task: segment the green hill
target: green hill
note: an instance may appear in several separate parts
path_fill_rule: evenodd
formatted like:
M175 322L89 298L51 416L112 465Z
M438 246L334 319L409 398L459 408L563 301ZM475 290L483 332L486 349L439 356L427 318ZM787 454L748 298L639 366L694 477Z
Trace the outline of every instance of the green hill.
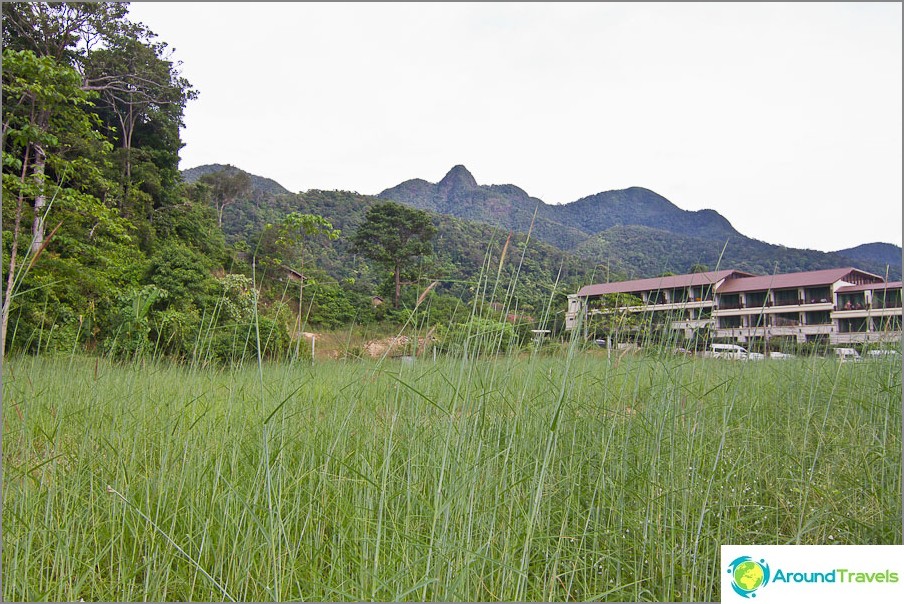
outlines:
M499 268L500 256L511 231L497 226L428 211L438 229L434 242L435 256L418 269L421 289L434 280L440 281L435 291L464 299L470 298L482 278L500 276L496 300L502 300L507 294L509 283L517 282L510 294L509 307L537 315L546 307L554 283L559 280L558 293L563 296L592 279L592 267L578 257L533 237L525 249L526 234L512 233L501 272ZM343 232L340 238L328 245L314 241L308 251L315 266L333 281L347 284L360 294L380 293L386 284L383 272L367 260L352 254L349 237L362 222L368 207L386 200L349 191L311 190L296 194L288 193L273 194L258 188L256 183L270 179L252 178L252 191L248 196L226 207L223 213L223 229L228 243L241 243L255 249L267 224L276 224L291 211L321 215ZM564 297L556 307L564 306Z
M630 225L613 227L594 236L571 251L578 256L634 278L649 277L667 272L686 273L696 264L702 264L710 268L731 268L758 274L780 273L823 269L850 265L853 261L840 255L810 250L795 250L754 240L737 235L723 240L683 235L643 226ZM865 268L866 261L855 265Z
M892 244L876 242L836 251L835 254L850 259L852 264L868 263L876 268L872 271L881 276L886 276L882 266L888 265L889 279L896 280L901 279L902 256L902 248Z
M695 211L683 210L661 195L640 187L598 193L564 205L549 205L513 185L479 185L465 167L459 165L454 168L436 185L420 179L409 180L382 192L378 196L424 209L525 232L536 212L533 236L598 266L618 266L621 273L639 277L654 276L666 270L682 272L695 263L724 266L761 273L802 271L850 265L885 276L887 266L890 279L901 279L901 248L887 244L870 244L832 253L774 245L744 236L735 229L725 217L710 209Z
M668 272L683 273L696 264L734 268L756 273L807 271L849 265L884 276L888 267L889 279L901 279L901 248L887 244L869 244L835 252L791 248L762 242L739 234L723 216L712 210L684 211L657 193L640 187L598 193L561 206L547 204L513 185L478 185L465 166L456 166L436 185L420 179L408 180L373 197L345 191L311 190L293 195L272 179L251 175L252 194L224 210L223 227L228 242L251 241L266 223L276 223L289 212L298 211L323 215L346 234L355 231L369 205L390 199L430 212L440 231L436 241L437 256L458 279L471 279L479 270L488 240L504 238L509 231L526 234L534 221L527 260L532 270L541 270L546 281L555 279L555 266L565 266L567 278L577 281L608 269L617 275L641 278ZM317 258L321 266L337 278L361 277L361 259L353 259L342 238ZM238 170L231 166L214 165L197 167L185 172L187 181L221 169Z

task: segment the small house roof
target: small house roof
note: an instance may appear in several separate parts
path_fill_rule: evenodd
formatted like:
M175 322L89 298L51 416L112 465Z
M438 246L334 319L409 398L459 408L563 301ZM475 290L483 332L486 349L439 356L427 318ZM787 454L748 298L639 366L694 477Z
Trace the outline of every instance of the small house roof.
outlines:
M582 297L595 296L616 293L624 293L642 291L652 291L697 286L714 285L726 279L731 279L754 276L752 274L735 270L721 270L715 271L658 277L590 285L585 286L578 291L577 296Z
M874 280L878 282L882 281L881 277L850 267L830 269L739 278L724 283L716 289L719 294L782 289L789 288L823 286L830 285L840 281L851 281Z
M289 278L295 280L307 280L307 277L300 272L285 265L282 265L282 267L287 273Z
M897 282L879 283L875 283L843 286L837 289L837 293L851 293L861 291L874 290L872 291L883 290L902 289L902 281L895 281Z

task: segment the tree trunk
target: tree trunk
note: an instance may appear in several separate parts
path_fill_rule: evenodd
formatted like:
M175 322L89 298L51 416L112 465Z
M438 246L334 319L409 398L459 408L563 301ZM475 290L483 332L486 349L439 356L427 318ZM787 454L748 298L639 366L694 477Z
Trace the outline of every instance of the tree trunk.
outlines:
M44 209L46 205L46 197L44 193L44 183L45 165L46 157L43 148L39 145L34 145L35 154L32 173L34 181L38 191L35 197L34 204L34 208L33 237L31 245L31 252L36 253L43 246L45 229L44 224Z
M123 198L120 203L121 208L127 208L129 204L129 198L131 186L131 148L132 134L134 130L134 120L130 106L128 125L124 122L120 122L123 124L123 147L125 151L125 176L124 183Z
M15 219L12 232L13 236L10 259L8 270L7 280L2 307L2 311L0 311L0 359L5 358L5 349L11 299L14 282L14 278L17 261L17 256L19 237L21 230L21 219L24 202L21 190L17 200ZM26 177L29 160L29 148L26 149L22 172L20 178L23 184Z

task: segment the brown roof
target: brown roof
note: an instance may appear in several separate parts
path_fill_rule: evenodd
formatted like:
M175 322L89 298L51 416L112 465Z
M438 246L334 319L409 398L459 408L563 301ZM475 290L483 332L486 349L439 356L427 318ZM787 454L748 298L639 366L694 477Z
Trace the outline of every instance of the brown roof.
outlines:
M727 278L753 277L750 273L733 270L714 271L634 280L590 285L585 286L578 291L577 296L585 297L616 293L624 293L642 291L650 291L704 285L713 285Z
M851 280L847 277L871 278L881 282L881 277L850 267L801 272L750 277L735 279L723 283L717 290L718 294L781 289L787 288L821 286L830 285L842 280Z
M847 293L860 291L873 290L898 289L902 289L902 281L897 281L895 282L866 284L845 286L838 288L837 293Z

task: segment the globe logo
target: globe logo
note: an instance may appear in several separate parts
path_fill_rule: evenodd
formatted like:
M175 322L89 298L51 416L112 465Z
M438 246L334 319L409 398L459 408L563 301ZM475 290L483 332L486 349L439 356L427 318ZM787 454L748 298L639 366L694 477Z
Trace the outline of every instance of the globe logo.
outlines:
M756 597L755 591L769 583L770 575L770 569L763 559L758 562L747 556L741 556L730 563L727 571L732 577L732 587L737 594L745 598L751 598Z

